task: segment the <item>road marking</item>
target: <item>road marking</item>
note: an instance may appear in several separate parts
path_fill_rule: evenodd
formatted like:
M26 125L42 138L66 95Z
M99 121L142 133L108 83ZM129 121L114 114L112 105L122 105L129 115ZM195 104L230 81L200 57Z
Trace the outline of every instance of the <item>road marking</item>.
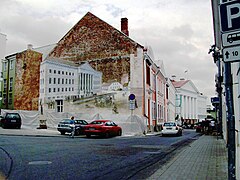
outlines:
M50 164L53 162L49 161L32 161L27 164L32 165L45 165Z

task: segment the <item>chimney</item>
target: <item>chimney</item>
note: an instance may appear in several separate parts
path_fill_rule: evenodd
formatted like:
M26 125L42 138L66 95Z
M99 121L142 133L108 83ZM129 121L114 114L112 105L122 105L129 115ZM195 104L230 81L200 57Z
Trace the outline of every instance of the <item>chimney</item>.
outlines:
M121 31L128 36L129 36L128 25L128 19L126 18L121 18Z
M33 50L33 45L32 44L28 44L27 47L28 50Z

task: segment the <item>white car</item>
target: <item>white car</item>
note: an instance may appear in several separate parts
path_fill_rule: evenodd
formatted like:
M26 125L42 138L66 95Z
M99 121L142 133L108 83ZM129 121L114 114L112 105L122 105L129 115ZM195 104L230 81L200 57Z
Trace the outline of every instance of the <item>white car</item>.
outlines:
M162 131L162 136L169 135L175 135L182 136L182 128L179 126L174 122L165 122L162 127L163 128Z

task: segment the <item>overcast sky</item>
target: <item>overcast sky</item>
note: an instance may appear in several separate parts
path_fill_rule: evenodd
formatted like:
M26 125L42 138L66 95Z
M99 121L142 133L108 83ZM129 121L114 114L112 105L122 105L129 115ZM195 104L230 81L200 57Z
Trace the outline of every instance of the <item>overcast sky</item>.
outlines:
M142 45L151 47L153 51L155 60L163 60L166 73L169 77L176 75L177 79L184 78L192 80L198 90L208 97L216 95L214 78L217 68L213 62L212 57L208 53L210 46L214 43L213 38L212 18L211 5L209 0L0 0L0 32L7 35L7 55L25 50L28 44L32 44L34 48L58 42L85 14L89 11L114 27L120 30L120 21L123 16L128 18L129 33L131 38Z

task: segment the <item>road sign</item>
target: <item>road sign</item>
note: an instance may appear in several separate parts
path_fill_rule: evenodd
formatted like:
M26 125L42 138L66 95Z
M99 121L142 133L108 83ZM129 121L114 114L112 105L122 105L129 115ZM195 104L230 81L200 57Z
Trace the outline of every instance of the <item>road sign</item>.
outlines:
M222 41L223 47L227 47L231 46L240 45L240 31L233 31L235 32L231 32L222 34Z
M240 18L240 0L235 0L237 1L230 1L226 3L220 5L220 9L221 25L221 30L222 32L226 32L234 30L240 30L240 22L239 24Z
M212 97L211 99L211 103L214 104L219 104L220 100L219 97Z
M223 58L224 62L233 62L240 61L240 46L235 46L237 47L233 47L225 48L223 50Z
M135 95L134 94L130 94L129 96L129 100L134 100L135 99Z

